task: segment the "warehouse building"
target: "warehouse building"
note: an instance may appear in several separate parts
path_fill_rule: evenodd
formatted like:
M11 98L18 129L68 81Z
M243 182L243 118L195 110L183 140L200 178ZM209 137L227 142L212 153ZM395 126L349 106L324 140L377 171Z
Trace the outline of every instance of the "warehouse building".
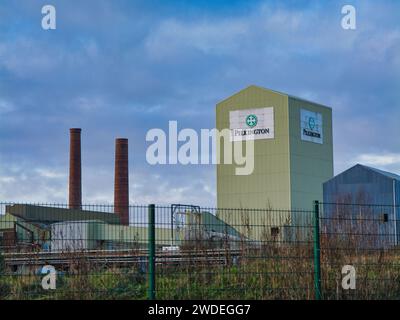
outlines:
M30 205L23 205L17 204L5 206L5 214L0 216L0 247L9 247L13 250L17 248L22 251L34 249L55 252L62 251L103 250L131 249L146 248L148 243L148 226L145 218L146 212L140 207L132 207L136 222L129 226L121 224L118 216L113 213ZM174 214L181 216L179 225L175 224L171 228L169 223L158 223L155 229L156 243L157 247L170 246L177 246L198 244L203 241L209 246L218 246L223 239L240 240L241 236L236 230L209 212L203 211L195 212L179 211Z
M305 223L297 220L305 218L304 214L293 215L294 210L311 210L313 201L323 199L322 183L333 177L332 111L329 107L286 94L256 86L251 86L216 104L216 126L218 130L228 129L232 132L230 142L234 147L243 141L237 137L245 135L254 141L254 171L249 175L235 175L236 164L217 164L217 208L247 208L269 210L287 210L279 216L265 211L246 213L253 228L253 237L260 238L261 232L280 233L281 226ZM241 217L235 212L228 210L221 210L220 215L226 222L234 227L241 224ZM218 155L223 158L224 146L221 141L217 141ZM269 230L256 230L256 226L267 225Z
M86 221L95 220L100 221L104 224L119 225L120 221L117 215L110 213L85 210L61 208L32 205L13 204L15 205L5 205L5 214L0 216L0 245L21 248L31 248L35 246L39 249L50 250L51 226L58 223L64 223L68 221L73 221L80 223Z
M385 247L399 244L400 228L400 176L395 174L359 164L345 171L324 183L323 187L324 197L324 222L323 227L326 228L329 234L337 234L342 233L363 235L361 245L365 246L368 245L375 247Z

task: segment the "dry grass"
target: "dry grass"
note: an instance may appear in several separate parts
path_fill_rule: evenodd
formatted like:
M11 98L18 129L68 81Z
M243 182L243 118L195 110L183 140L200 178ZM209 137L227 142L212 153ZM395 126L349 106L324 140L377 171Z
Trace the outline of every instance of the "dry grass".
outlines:
M211 241L203 236L202 232L196 233L194 239L181 243L180 252L186 253L185 258L178 261L170 259L157 264L156 287L158 299L314 299L314 269L312 229L308 226L291 230L290 240L285 240L282 234L273 236L270 231L270 225L258 226L262 230L260 239L256 241L249 241L255 234L247 214L241 214L242 234L240 239L231 240L227 235L216 241ZM322 223L321 238L321 276L322 294L324 299L400 299L400 261L398 248L387 246L383 248L379 244L377 221L366 218L364 211L363 219L359 224L338 218L329 220L329 229L325 230ZM56 291L45 292L40 285L42 276L32 272L28 274L12 274L5 270L0 257L0 299L145 299L147 284L146 266L135 264L113 266L108 264L93 263L83 252L77 252L73 258L69 254L70 264L58 274ZM344 265L353 265L356 269L356 290L343 290L341 284L342 275L341 270ZM308 237L298 236L306 228ZM131 256L138 256L138 252L132 249ZM216 261L215 249L218 253Z

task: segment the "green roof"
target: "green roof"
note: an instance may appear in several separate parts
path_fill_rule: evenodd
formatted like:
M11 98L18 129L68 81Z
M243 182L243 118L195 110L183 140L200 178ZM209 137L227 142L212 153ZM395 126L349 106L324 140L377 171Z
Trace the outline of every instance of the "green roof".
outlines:
M120 224L120 219L116 214L112 213L92 211L85 210L61 208L41 206L20 204L15 204L6 206L6 212L12 215L20 218L28 222L48 224L59 222L68 221L99 220L111 224Z
M201 214L202 218L201 222L205 228L207 232L212 232L222 234L224 234L235 237L241 237L241 234L234 228L218 217L209 212L205 211L204 210Z

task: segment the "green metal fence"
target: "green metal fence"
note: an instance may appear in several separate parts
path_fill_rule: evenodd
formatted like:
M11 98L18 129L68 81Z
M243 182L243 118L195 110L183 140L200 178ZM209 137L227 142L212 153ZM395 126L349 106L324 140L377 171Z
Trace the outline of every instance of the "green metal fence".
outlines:
M129 206L130 226L121 225L112 205L83 206L79 209L68 209L66 205L44 204L40 205L5 203L0 204L0 299L350 299L359 298L372 299L389 298L398 299L400 295L396 211L398 207L326 204L315 202L309 211L279 210L202 208L197 206L175 204L168 206ZM352 288L351 268L342 274L342 268L347 265L355 269L356 289Z
M321 204L320 232L321 272L321 290L323 299L400 299L400 265L399 230L399 218L400 206L381 205L330 203ZM344 281L346 276L350 277L350 271L343 267L346 266L354 271L354 288L349 288L351 281ZM343 286L348 288L343 290Z

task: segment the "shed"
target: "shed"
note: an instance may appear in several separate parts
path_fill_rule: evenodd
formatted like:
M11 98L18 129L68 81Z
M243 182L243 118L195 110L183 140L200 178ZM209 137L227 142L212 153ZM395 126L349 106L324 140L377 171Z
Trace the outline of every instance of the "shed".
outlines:
M385 247L399 244L400 234L400 176L396 174L359 164L358 164L336 176L323 184L324 203L323 210L323 227L333 233L338 233L333 230L335 223L337 227L344 228L343 221L348 221L347 225L348 231L354 234L358 233L363 244L368 242L374 246ZM340 231L344 233L345 229Z

